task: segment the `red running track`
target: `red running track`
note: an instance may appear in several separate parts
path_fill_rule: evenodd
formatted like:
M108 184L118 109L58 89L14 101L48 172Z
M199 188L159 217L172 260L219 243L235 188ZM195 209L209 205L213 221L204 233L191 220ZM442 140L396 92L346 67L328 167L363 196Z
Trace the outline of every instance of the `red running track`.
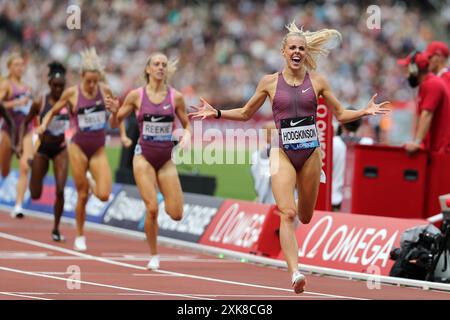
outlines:
M88 249L87 253L79 253L72 250L74 230L72 225L62 224L61 231L68 239L67 243L59 244L50 239L51 221L38 218L30 217L20 220L10 218L6 212L0 212L0 299L52 300L73 299L147 299L196 300L203 299L236 300L295 299L302 300L321 299L450 299L450 293L444 292L384 285L379 289L369 289L366 282L336 278L325 276L307 275L307 290L301 295L294 294L290 286L290 278L285 270L231 260L220 259L215 256L202 254L189 250L160 246L161 262L161 269L157 271L149 271L145 268L149 254L146 242L129 237L90 230L86 232Z

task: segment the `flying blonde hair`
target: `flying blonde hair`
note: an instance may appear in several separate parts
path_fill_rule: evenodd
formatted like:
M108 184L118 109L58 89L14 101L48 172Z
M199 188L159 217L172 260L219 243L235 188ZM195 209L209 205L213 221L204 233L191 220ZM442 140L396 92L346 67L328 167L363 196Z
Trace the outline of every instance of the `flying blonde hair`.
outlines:
M304 31L302 26L300 30L296 25L294 21L285 27L290 31L285 35L282 41L283 48L285 46L287 41L288 37L296 35L297 36L301 36L305 38L307 47L305 61L305 66L310 70L315 70L317 67L317 58L320 56L328 56L329 50L333 48L342 40L342 36L340 32L334 29L322 29L318 31L313 32L309 31Z
M165 80L165 83L168 83L176 71L179 60L180 59L174 58L172 58L168 60L167 67L167 72ZM144 78L147 84L149 81L149 75L146 71L147 67L150 63L153 57L157 55L162 55L166 57L167 59L167 57L164 53L158 52L154 52L156 53L151 54L146 63L144 71Z
M84 50L80 52L81 58L81 64L80 71L81 73L88 72L99 72L101 78L105 78L104 68L99 57L96 52L96 48L92 47Z
M10 66L15 59L23 59L23 58L21 54L17 52L14 52L10 54L7 59L7 67L11 67Z

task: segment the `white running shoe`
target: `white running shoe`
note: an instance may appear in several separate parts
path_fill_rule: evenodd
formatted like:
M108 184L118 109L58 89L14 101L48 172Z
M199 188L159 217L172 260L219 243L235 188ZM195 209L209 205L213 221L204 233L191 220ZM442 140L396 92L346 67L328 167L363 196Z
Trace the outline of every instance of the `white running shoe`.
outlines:
M148 264L147 265L147 269L151 270L155 270L159 269L160 265L160 259L159 255L153 255L150 260Z
M89 192L92 193L94 192L96 185L96 183L90 171L88 170L86 173L86 177L88 181L89 187L90 188Z
M21 205L15 205L14 209L11 212L11 216L12 218L16 218L20 219L25 217L24 216L23 209Z
M320 183L321 183L325 184L326 182L326 175L323 169L321 169L320 179Z
M86 240L85 236L79 236L75 238L74 245L74 250L79 251L87 251Z
M292 274L292 285L296 294L302 293L306 284L306 280L305 276L298 271L297 271Z

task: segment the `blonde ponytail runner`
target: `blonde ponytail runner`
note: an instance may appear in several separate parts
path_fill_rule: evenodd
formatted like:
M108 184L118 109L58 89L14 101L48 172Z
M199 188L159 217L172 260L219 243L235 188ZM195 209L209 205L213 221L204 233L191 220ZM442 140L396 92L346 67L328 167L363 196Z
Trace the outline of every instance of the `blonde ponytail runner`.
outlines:
M104 68L101 62L99 57L96 52L96 48L92 47L84 50L80 52L81 58L81 66L80 71L81 73L86 72L98 72L102 78L105 76Z
M179 60L178 58L174 59L172 58L168 60L167 65L167 74L165 79L165 83L168 83L176 71ZM151 54L146 63L143 76L144 76L145 82L146 83L150 82L149 81L149 75L146 71L147 66L149 65L153 57L157 55L166 55L160 52L154 52L156 53Z
M296 25L294 20L293 22L286 26L288 32L283 39L282 43L283 47L286 43L288 37L296 35L301 36L305 38L307 47L307 51L305 59L305 65L307 69L311 70L315 70L317 67L317 60L320 55L325 57L329 54L329 50L335 48L339 43L342 39L340 32L334 29L322 29L318 31L313 32L307 31L303 31L303 26L300 30Z

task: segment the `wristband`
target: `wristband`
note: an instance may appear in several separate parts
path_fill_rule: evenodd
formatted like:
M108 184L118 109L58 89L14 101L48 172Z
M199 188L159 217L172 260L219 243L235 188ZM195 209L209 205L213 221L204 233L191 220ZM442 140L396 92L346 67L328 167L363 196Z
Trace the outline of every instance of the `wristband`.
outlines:
M217 109L214 109L218 112L217 116L215 116L216 119L220 119L221 117L221 110Z
M421 140L417 138L414 140L414 144L415 143L419 145L421 144Z

